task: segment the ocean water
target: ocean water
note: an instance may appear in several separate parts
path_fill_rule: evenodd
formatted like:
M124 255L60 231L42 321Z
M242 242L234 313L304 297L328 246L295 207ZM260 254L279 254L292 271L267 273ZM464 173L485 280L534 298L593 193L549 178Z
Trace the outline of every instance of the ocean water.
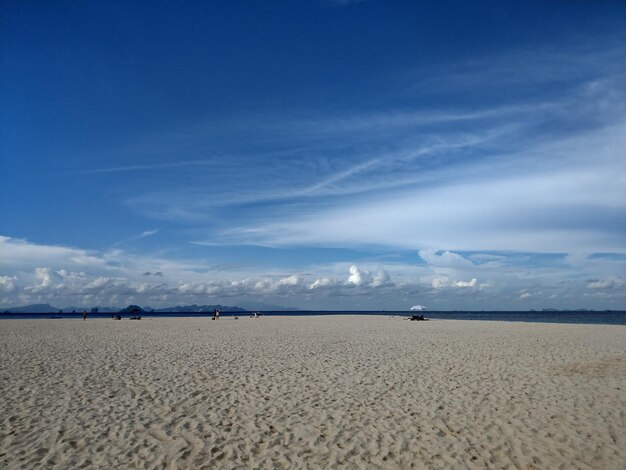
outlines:
M453 311L440 312L380 311L264 311L263 314L269 316L304 316L327 315L363 315L410 316L415 313L423 314L427 319L438 320L479 320L525 322L584 324L599 324L626 325L626 311L595 311L591 312L573 311L544 312L534 311L491 311L487 312ZM15 314L6 314L0 313L0 319L82 319L82 313L42 314L25 313ZM170 313L144 313L140 316L146 318L183 317L198 317L211 318L213 313L181 312L172 312ZM220 317L231 317L235 316L244 317L249 316L252 312L222 312ZM87 318L111 318L112 313L89 313ZM130 318L130 314L122 314L123 319Z

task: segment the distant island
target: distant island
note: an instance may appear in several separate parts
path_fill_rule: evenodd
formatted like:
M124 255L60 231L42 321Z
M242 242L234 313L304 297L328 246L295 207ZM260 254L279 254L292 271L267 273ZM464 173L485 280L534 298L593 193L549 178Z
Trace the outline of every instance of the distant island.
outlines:
M156 309L147 306L143 308L137 305L130 305L124 308L114 307L79 307L73 306L60 308L47 304L36 304L0 309L4 313L25 313L40 314L81 312L85 310L91 313L134 313L138 312L161 313L174 313L191 312L195 313L212 312L217 309L223 312L245 312L249 310L236 306L216 305L200 305L192 304L192 305L168 307Z

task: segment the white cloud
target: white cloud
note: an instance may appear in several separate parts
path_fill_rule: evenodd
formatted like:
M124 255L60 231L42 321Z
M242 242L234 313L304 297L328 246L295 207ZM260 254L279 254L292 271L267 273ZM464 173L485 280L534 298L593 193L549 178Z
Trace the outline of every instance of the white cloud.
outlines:
M44 268L35 268L35 278L40 281L39 288L45 288L57 286L63 282L63 276L58 272L53 271L51 268L48 267Z
M391 278L388 272L382 267L380 267L377 272L373 277L372 282L372 286L377 287L385 285L390 283L391 279Z
M331 279L327 277L322 277L324 278L317 279L312 283L310 284L309 289L312 290L321 288L328 287L334 284L334 283Z
M156 234L158 231L158 229L154 229L152 230L148 230L141 233L138 237L139 238L143 238Z
M474 278L469 281L459 281L455 282L454 286L461 288L472 288L476 287L477 283L477 280L478 279Z
M87 250L51 245L46 245L31 243L25 240L0 236L0 253L2 253L2 263L4 269L11 268L28 269L32 269L43 264L58 266L64 266L71 265L84 267L91 266L101 267L105 264L103 260Z
M348 284L352 284L356 286L361 286L366 285L371 283L373 279L372 275L367 271L359 269L356 265L352 265L349 269L350 274L347 281Z
M211 291L211 287L204 283L195 283L187 282L179 285L177 289L179 293L184 294L206 295Z
M450 280L446 277L441 276L443 277L436 277L432 279L431 284L432 288L436 289L440 289L446 287L450 285Z
M114 283L114 282L113 278L100 276L85 285L85 289L101 289Z
M296 286L300 284L301 282L301 278L297 275L292 275L287 277L283 278L278 281L278 286Z
M10 293L14 292L17 288L16 280L17 280L16 276L0 276L0 292L9 293Z
M214 241L228 243L258 243L271 246L297 245L337 246L381 245L409 249L421 248L425 257L434 263L470 266L471 260L456 257L454 251L481 251L566 252L589 251L615 253L624 253L622 230L617 229L624 221L624 197L623 129L621 125L585 131L566 138L542 140L523 150L503 150L490 158L468 158L463 165L447 165L423 172L396 172L389 176L387 187L380 186L375 194L344 200L334 206L311 206L306 214L277 210L271 223L261 220L251 220L250 225L227 229ZM399 189L393 185L405 174L418 174L421 179ZM438 255L435 249L445 246L449 251Z
M441 267L446 267L459 269L475 267L471 261L456 253L445 251L439 254L436 250L422 249L424 250L419 250L420 257L430 265Z
M618 308L623 299L622 257L584 256L574 268L560 259L553 265L540 268L521 268L503 255L495 268L487 263L472 265L472 270L440 266L466 266L465 258L453 252L421 251L432 264L412 264L404 262L385 262L385 266L365 262L357 264L338 263L308 266L305 273L267 270L231 270L225 279L224 272L210 269L216 262L196 259L192 262L138 256L120 249L88 254L93 263L85 265L81 260L64 259L55 264L58 250L64 251L65 247L54 247L53 256L41 258L48 266L36 266L31 269L19 269L16 265L2 266L4 271L0 277L0 303L4 306L20 304L49 302L61 308L70 305L127 305L131 298L143 305L160 306L195 303L235 303L239 300L265 299L270 303L318 308L403 308L416 296L435 309L459 308L454 299L464 291L473 292L477 300L465 298L463 307L523 308L527 305L509 303L527 300L531 295L535 301L558 298L560 304L575 308ZM24 252L48 253L47 247L29 246ZM167 272L167 277L143 276L147 272ZM13 245L13 241L4 236L4 247ZM68 247L70 253L87 251ZM534 288L541 284L544 295ZM19 240L17 245L34 245ZM590 296L583 296L585 286Z
M136 291L138 294L142 294L147 292L151 290L154 287L149 284L144 282L145 283L141 283L136 286Z
M437 276L432 279L431 283L432 289L440 289L449 287L464 288L473 288L477 286L478 282L476 278L473 278L469 281L454 281L444 276Z
M587 283L587 287L591 289L616 289L623 288L625 283L623 278L608 278L603 280L597 279L589 280Z

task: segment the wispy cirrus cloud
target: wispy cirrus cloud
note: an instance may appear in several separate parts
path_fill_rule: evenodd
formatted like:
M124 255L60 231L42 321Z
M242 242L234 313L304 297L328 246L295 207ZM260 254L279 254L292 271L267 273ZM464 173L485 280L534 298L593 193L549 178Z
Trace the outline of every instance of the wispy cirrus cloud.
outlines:
M6 50L11 63L6 107L18 115L1 126L6 159L0 188L12 197L0 217L14 232L0 240L0 304L16 300L76 299L112 302L144 301L154 305L194 299L264 298L275 303L315 307L413 305L468 307L540 308L557 301L578 307L615 306L623 292L625 209L623 28L618 21L624 9L571 5L562 10L543 5L474 8L471 22L462 14L451 17L445 6L375 2L357 5L342 10L299 2L286 7L240 8L225 1L217 15L204 14L197 28L184 28L188 21L176 21L178 44L151 40L165 35L130 34L119 43L137 42L134 48L99 47L79 34L66 37L71 63L57 60L58 41L43 41L20 22L31 15L13 15L15 37ZM72 21L92 20L90 31L104 26L120 12L104 9L95 15L80 12ZM67 69L85 70L119 62L118 51L126 55L121 68L105 66L106 72L64 81ZM65 18L65 11L53 6L32 14ZM197 34L203 24L215 35L209 43ZM80 230L65 230L69 220L81 222ZM50 35L67 22L51 21ZM258 35L259 13L268 27ZM195 12L183 9L176 12L183 19ZM33 57L49 58L31 67ZM146 75L157 77L146 88ZM530 21L514 21L518 13Z
M622 235L625 226L622 195L624 182L620 143L623 132L621 128L608 128L550 143L524 152L506 163L497 162L492 166L481 160L453 169L445 167L445 183L416 187L360 199L344 201L340 207L313 209L307 215L289 214L279 222L258 224L225 232L224 239L230 243L264 243L270 245L318 244L339 245L372 243L410 248L435 248L443 246L458 250L507 250L551 252L589 251L623 252Z
M158 233L160 229L152 229L144 231L139 234L117 242L113 244L110 248L112 249L123 245L129 243L150 237Z
M130 146L123 154L125 163L84 170L113 179L136 172L133 191L125 194L123 203L141 216L162 221L164 227L187 227L187 239L196 247L249 245L275 247L358 247L379 246L416 253L419 264L387 264L384 269L370 262L348 262L335 267L318 265L286 272L278 267L230 269L217 275L210 267L221 263L192 257L173 259L137 255L116 248L157 236L160 229L145 230L100 252L57 246L41 246L6 238L2 240L11 250L3 283L5 295L75 295L112 295L119 299L142 298L155 304L191 296L269 296L293 304L293 299L360 297L393 295L409 304L443 302L442 294L474 296L484 304L489 298L519 302L536 302L585 292L614 299L621 260L593 259L592 253L623 253L624 211L623 108L619 69L592 54L566 54L559 60L553 51L537 54L522 74L535 85L521 88L514 94L505 93L525 53L477 64L454 64L422 74L422 80L438 82L427 90L403 89L402 94L462 93L473 75L480 76L491 97L481 102L423 107L417 102L375 109L287 111L225 117L219 124L202 121ZM543 262L526 261L511 252L531 253ZM172 155L203 155L172 163Z
M153 230L149 230L142 232L139 236L138 234L138 238L143 238L156 234L158 231L158 229L151 229Z
M215 164L214 161L208 160L196 160L172 162L167 162L161 163L157 162L142 164L118 166L71 171L70 174L83 175L105 173L115 173L147 171L154 171L166 169L177 169L191 167L195 167L210 166Z
M484 56L451 63L440 64L426 69L408 71L399 79L408 86L411 93L430 94L470 93L485 98L485 92L503 100L521 93L535 95L541 94L546 86L554 86L561 87L553 89L553 96L564 96L572 85L616 78L623 72L620 65L623 57L623 49L619 47L607 48L604 44L587 41L574 42L565 47L556 44L512 49L505 54ZM615 44L621 43L622 39L615 38ZM506 92L515 89L515 95Z
M537 68L522 69L525 74L549 88L553 82L561 86L559 93L547 93L538 85L512 95L474 104L471 109L400 109L371 112L339 113L306 117L278 113L234 120L223 126L231 139L246 131L246 143L235 150L235 156L223 151L220 169L216 173L180 174L184 184L172 174L172 189L147 190L126 200L127 205L143 215L168 221L182 221L199 226L219 221L220 231L211 230L211 242L277 244L298 242L288 225L325 213L327 217L342 216L341 207L353 207L358 211L367 204L378 210L381 201L393 211L401 211L407 197L415 201L430 197L443 197L419 204L426 209L440 205L444 220L457 188L471 189L470 179L486 187L484 201L494 218L512 219L505 212L504 202L537 216L539 212L571 212L555 191L549 191L539 179L554 177L555 185L570 190L566 179L579 180L582 190L570 194L585 194L589 200L582 203L583 214L597 210L595 219L614 218L610 208L599 208L587 189L604 177L609 184L595 185L612 198L620 187L623 116L619 80L621 71L586 48L574 51L522 51L481 63L454 65L448 67L484 77L505 75L520 67L521 60L532 55ZM210 125L204 124L185 134L180 146L207 146L211 140ZM518 194L508 198L502 182L510 185L539 185L545 199ZM381 225L372 219L373 229L360 230L362 243L391 243L391 237L366 237ZM333 244L331 237L303 237L301 243ZM494 80L490 85L504 92L508 85ZM443 77L448 69L434 69L429 73ZM193 182L204 176L210 177L209 185ZM449 90L462 90L461 84L449 83ZM439 218L427 213L427 226ZM502 198L501 208L497 208L493 197ZM507 249L526 249L515 242ZM268 233L282 234L270 241ZM615 49L600 55L616 55ZM559 238L558 230L547 238ZM457 213L456 224L465 220ZM547 233L538 233L534 238L538 240ZM584 181L587 168L591 177ZM454 243L456 248L471 248ZM576 66L582 70L572 74Z

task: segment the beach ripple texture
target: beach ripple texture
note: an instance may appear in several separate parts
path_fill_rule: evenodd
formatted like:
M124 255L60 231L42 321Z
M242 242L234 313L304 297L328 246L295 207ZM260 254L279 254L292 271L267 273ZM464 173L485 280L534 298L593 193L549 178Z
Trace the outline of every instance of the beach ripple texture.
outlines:
M467 321L410 322L400 317L327 316L319 317L240 319L171 318L136 321L90 320L7 320L0 323L0 467L7 469L65 468L231 469L329 468L468 469L623 469L626 458L626 328L618 325L576 325Z

